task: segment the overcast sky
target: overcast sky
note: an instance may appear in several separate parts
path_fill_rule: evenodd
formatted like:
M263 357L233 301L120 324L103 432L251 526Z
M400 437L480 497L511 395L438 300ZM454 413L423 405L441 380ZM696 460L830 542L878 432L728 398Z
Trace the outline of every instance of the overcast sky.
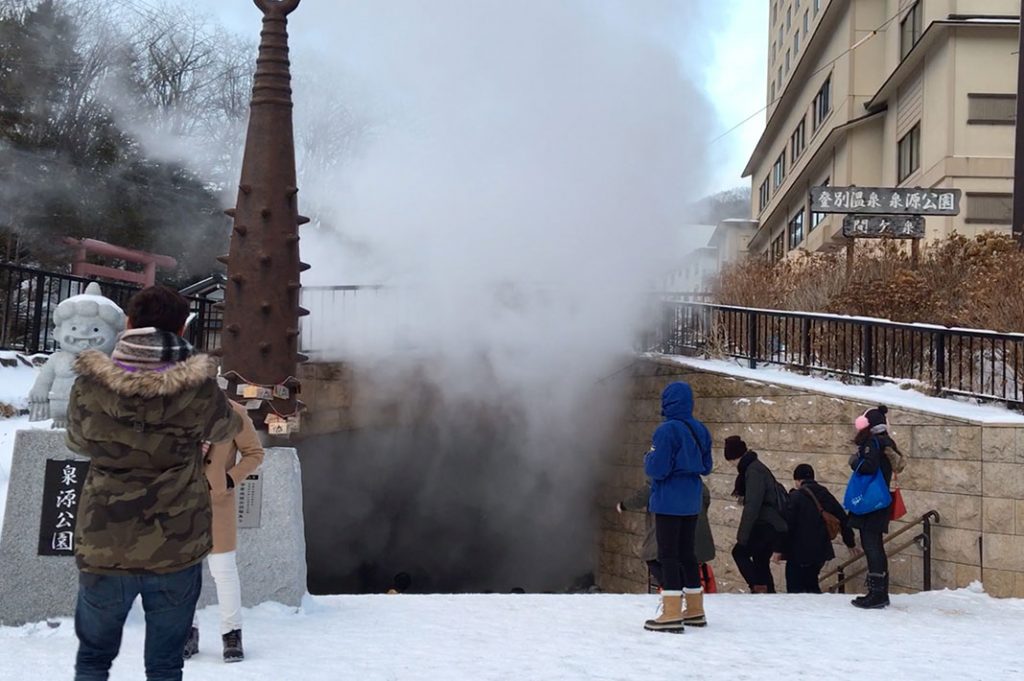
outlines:
M708 57L704 86L712 100L720 118L718 134L723 134L765 106L768 2L751 0L723 0L716 6L723 16L720 22L725 28L716 37L716 52ZM726 189L749 183L739 176L764 126L764 115L762 111L752 119L713 143L708 141L717 160L712 174L714 188ZM207 9L230 28L243 34L258 37L259 13L250 0L219 0ZM330 41L329 27L302 24L303 10L313 3L338 1L334 0L302 0L305 4L293 17L292 33L314 41ZM635 0L639 2L662 2L666 0ZM684 3L688 0L668 0Z

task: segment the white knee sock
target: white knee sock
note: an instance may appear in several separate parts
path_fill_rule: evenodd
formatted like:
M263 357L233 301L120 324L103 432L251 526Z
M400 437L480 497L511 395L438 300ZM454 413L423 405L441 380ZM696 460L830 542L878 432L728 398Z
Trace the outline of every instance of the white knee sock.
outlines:
M210 570L215 582L219 609L221 616L221 631L222 635L237 629L241 629L242 623L240 582L236 562L236 551L222 553L210 554L207 559Z

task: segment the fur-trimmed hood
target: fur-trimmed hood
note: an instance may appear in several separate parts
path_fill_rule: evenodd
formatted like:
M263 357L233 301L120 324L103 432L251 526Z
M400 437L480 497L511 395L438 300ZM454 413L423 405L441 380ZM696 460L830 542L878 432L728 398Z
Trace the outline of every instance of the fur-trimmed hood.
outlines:
M77 374L95 381L120 396L149 398L174 395L198 387L215 375L215 367L211 357L203 354L195 355L164 370L142 370L130 371L120 366L109 357L98 351L91 350L80 353L74 363L74 369Z

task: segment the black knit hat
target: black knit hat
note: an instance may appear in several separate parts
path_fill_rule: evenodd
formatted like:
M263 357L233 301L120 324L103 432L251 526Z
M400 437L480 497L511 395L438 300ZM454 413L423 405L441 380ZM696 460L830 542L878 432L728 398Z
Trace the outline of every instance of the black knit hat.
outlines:
M813 481L815 478L814 468L809 464L803 463L795 467L793 474L793 479L800 481L809 480Z
M726 461L732 461L738 459L744 455L748 450L746 443L737 435L727 436L724 442L724 453Z

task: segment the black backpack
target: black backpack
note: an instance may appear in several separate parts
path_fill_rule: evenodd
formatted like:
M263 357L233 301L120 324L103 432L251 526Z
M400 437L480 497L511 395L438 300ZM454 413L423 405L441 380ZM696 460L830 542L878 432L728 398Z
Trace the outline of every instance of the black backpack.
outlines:
M776 493L776 501L775 505L777 509L785 519L788 515L790 501L788 492L784 486L772 477L775 485Z

